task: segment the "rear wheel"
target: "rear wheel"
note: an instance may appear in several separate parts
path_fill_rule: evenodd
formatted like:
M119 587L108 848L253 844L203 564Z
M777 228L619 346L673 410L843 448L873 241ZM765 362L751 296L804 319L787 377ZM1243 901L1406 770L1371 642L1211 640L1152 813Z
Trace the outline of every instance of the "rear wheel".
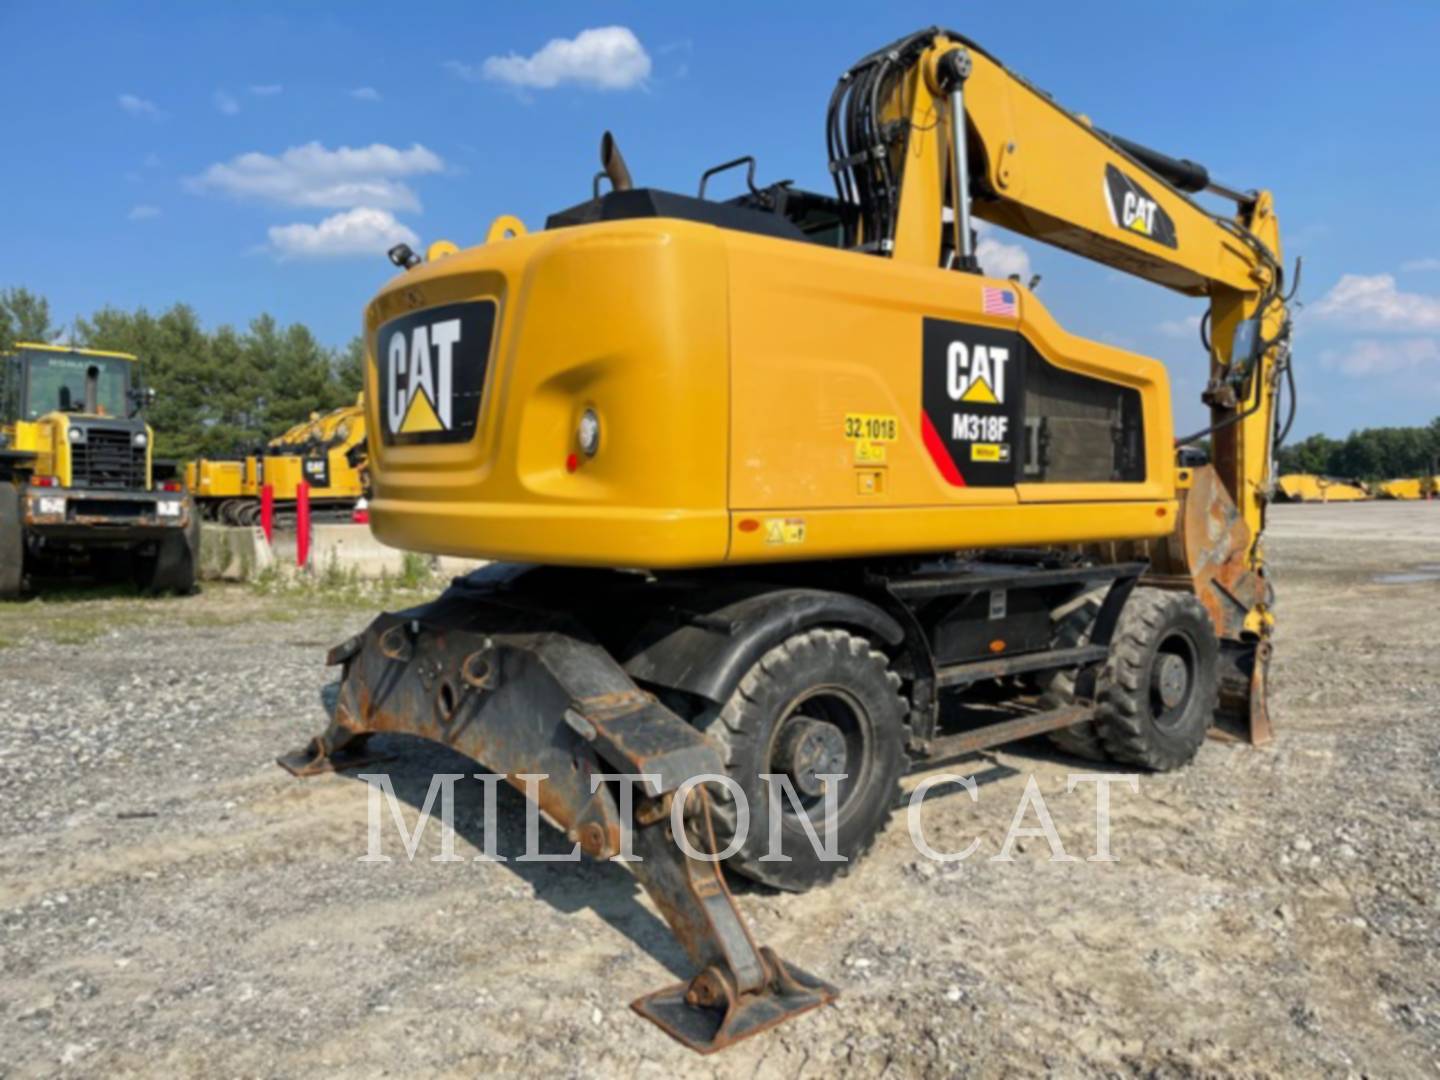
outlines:
M24 585L25 553L26 548L23 522L20 510L21 501L18 489L10 481L0 481L0 599L11 599L19 596Z
M1218 643L1208 612L1194 595L1151 588L1136 589L1122 612L1100 682L1097 724L1106 749L1115 759L1161 772L1176 769L1192 760L1205 738L1218 704Z
M749 671L706 732L721 745L727 771L743 791L750 818L741 846L727 864L744 875L777 888L800 892L842 874L867 852L891 815L906 762L906 707L899 694L900 678L890 670L887 658L865 640L840 630L818 629L795 635L768 652ZM844 774L835 796L834 846L840 861L823 861L805 830L806 819L822 841L826 839L826 782L818 779L821 774ZM722 849L730 845L737 831L738 806L730 792L717 790L714 805L715 827ZM794 792L794 799L775 786L776 802L763 773L785 778ZM771 849L770 834L778 818L781 860L761 860Z

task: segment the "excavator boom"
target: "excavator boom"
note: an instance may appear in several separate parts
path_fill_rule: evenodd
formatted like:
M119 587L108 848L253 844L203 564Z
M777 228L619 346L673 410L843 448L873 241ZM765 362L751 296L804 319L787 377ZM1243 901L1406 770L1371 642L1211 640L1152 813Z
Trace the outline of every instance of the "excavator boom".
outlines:
M932 27L867 56L843 75L832 98L828 123L831 166L840 199L858 205L854 244L900 261L977 272L971 216L1187 295L1208 298L1209 377L1204 397L1211 416L1208 429L1177 439L1177 444L1210 436L1214 478L1186 473L1181 514L1173 537L1144 545L1141 552L1173 584L1188 581L1208 607L1222 638L1254 644L1262 659L1241 666L1262 670L1272 623L1260 539L1274 486L1277 393L1289 371L1290 319L1284 301L1280 238L1271 194L1265 191L1241 192L1212 180L1205 168L1108 133L1063 106L959 34ZM1234 203L1231 215L1210 212L1188 196L1205 190ZM1269 728L1262 716L1252 715L1252 728ZM1263 688L1250 703L1263 711Z

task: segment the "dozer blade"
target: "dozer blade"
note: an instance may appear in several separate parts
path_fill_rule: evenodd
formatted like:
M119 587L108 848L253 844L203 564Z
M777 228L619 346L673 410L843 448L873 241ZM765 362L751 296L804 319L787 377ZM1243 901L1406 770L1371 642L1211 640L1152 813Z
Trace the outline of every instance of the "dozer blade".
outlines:
M509 595L501 603L490 593L461 580L435 602L398 614L386 614L330 653L329 662L344 668L329 727L303 749L278 761L297 777L351 764L374 732L407 732L452 747L497 772L529 797L592 859L607 859L621 852L622 830L628 830L636 860L626 862L698 969L690 982L640 998L633 1008L697 1052L711 1053L832 1000L836 990L757 946L725 885L718 860L693 856L717 852L705 785L691 785L677 813L674 798L686 779L724 771L719 754L706 738L635 685L612 657L567 616ZM590 779L600 773L639 775L631 820L623 821L613 787ZM693 855L681 848L671 830L683 827Z

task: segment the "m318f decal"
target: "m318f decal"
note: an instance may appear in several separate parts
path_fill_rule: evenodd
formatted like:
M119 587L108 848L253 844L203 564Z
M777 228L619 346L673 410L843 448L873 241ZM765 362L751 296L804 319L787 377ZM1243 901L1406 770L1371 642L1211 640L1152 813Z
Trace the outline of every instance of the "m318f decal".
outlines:
M1024 367L1023 338L1015 332L927 317L923 323L922 428L927 451L946 480L956 486L1009 486L1015 484L1023 437Z

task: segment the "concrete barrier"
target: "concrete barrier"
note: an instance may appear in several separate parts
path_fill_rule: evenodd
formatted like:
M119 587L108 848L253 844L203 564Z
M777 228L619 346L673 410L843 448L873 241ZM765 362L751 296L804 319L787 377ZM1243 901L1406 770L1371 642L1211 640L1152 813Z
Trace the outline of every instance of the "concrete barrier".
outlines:
M314 524L307 573L318 578L332 573L347 579L376 580L383 577L400 578L414 572L416 555L386 546L373 537L368 525L344 524ZM276 532L274 546L266 543L261 529L206 524L202 534L201 573L205 580L248 581L266 572L296 574L296 534ZM421 555L424 571L444 577L462 576L484 563L471 560Z
M344 524L317 524L312 527L312 542L310 550L310 565L313 573L324 574L336 566L343 573L365 579L402 576L406 571L407 552L384 545L373 536L368 525ZM436 556L421 556L431 572L446 576L463 575L483 564L475 561Z
M207 524L202 527L200 559L200 577L204 580L249 581L270 569L275 564L275 555L259 527L235 527Z

